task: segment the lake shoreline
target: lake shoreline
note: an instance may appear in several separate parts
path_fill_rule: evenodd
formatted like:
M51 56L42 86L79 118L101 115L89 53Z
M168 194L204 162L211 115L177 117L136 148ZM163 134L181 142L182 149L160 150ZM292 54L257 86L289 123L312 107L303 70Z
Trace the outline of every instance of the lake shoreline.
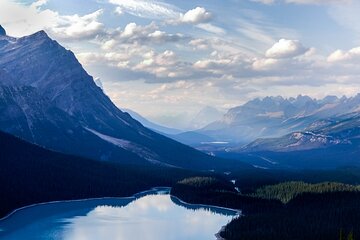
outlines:
M7 220L9 218L16 213L22 210L44 205L60 203L65 203L78 202L96 200L102 200L121 199L136 199L142 195L143 194L147 193L156 189L164 189L166 188L171 189L171 187L154 187L154 188L136 193L130 196L118 197L108 197L88 198L79 199L65 200L58 200L46 202L36 203L28 205L15 209L5 216L1 218L0 217L0 222Z
M13 221L17 221L18 213L21 215L23 210L38 211L36 210L31 210L32 208L41 207L46 207L48 206L53 208L55 207L50 205L63 204L70 204L72 203L87 204L88 201L91 205L91 201L114 200L114 201L121 200L128 200L129 203L136 200L149 195L168 195L173 203L179 207L183 207L189 209L201 209L228 216L234 218L240 215L241 211L234 209L211 205L202 204L198 204L188 203L175 196L171 194L171 187L155 187L148 190L139 192L128 197L108 197L92 198L69 200L60 200L41 203L33 204L16 209L6 216L0 219L0 224L6 224ZM221 228L217 229L217 232L213 232L214 239L219 240L224 240L220 237L220 233L224 228L226 226L221 226ZM0 232L8 230L0 229Z
M84 202L85 201L107 200L128 199L137 199L143 196L148 195L152 193L157 193L161 190L167 190L169 195L174 198L175 198L180 202L188 206L191 206L196 207L194 206L202 207L206 208L206 207L219 209L229 211L235 212L237 216L241 215L241 210L240 210L213 205L189 203L170 193L171 187L153 187L153 188L133 194L132 196L118 197L110 197L88 198L81 199L65 200L59 200L47 202L38 203L32 204L15 209L4 217L0 218L0 222L4 221L11 217L18 212L27 209L39 206L54 204L61 203Z

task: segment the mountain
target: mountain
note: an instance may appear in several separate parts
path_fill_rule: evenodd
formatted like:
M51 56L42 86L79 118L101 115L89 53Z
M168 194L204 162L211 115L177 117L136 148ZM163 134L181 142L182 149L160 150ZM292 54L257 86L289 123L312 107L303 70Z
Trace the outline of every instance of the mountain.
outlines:
M223 165L223 160L214 158L170 139L148 129L135 120L128 114L119 110L96 84L91 76L85 71L72 52L66 49L50 38L43 30L32 35L20 38L15 38L4 35L0 35L0 130L13 134L32 143L60 152L98 160L145 165L156 165L197 169L213 169Z
M339 98L335 96L328 96L322 99L313 99L307 96L300 95L296 98L284 98L280 96L276 97L266 97L262 99L258 98L250 101L241 106L230 109L224 116L221 121L214 122L202 129L198 131L219 141L223 141L243 143L248 143L258 138L268 138L279 137L297 131L301 131L305 129L310 125L319 120L327 118L340 116L346 113L360 112L360 94L356 96L348 98L345 97Z
M320 120L315 122L303 131L294 132L278 138L270 138L258 139L248 145L232 150L251 152L263 151L286 152L315 149L324 148L329 148L340 145L352 147L356 144L360 138L360 114L348 114L334 119Z
M1 200L0 219L15 209L28 205L52 201L104 197L109 197L130 196L135 193L146 190L155 186L169 186L185 177L194 176L200 174L178 169L146 166L146 167L116 164L77 157L47 150L35 145L31 144L11 135L0 132L0 143L1 147L0 156L0 191L2 196Z
M138 121L143 125L146 127L166 136L174 140L189 146L196 147L200 145L205 142L211 142L215 140L211 138L210 137L195 131L191 131L183 132L180 130L172 128L165 127L158 124L152 122L148 120L139 114L129 109L123 109L123 111L129 113L132 117Z
M128 113L132 116L131 117L138 121L144 126L161 134L178 134L182 133L182 131L177 129L171 128L166 127L155 123L150 121L136 112L129 109L123 109L123 111Z
M123 111L129 113L132 117L138 121L143 125L148 128L168 137L174 140L189 146L196 147L200 146L203 143L209 142L213 142L215 140L210 137L195 131L191 131L183 132L180 130L172 128L165 127L158 124L152 122L148 120L136 112L133 111L129 109L123 109Z
M241 159L246 162L255 166L265 168L335 168L347 166L360 166L360 113L353 113L317 121L312 124L303 131L298 131L275 138L260 138L248 144L226 149L226 152L218 152L217 155L228 158Z
M224 114L224 113L215 108L210 106L206 106L197 113L190 122L188 128L194 130L202 128L207 125L215 121L217 121L221 119Z
M1 36L5 36L6 34L6 32L4 28L0 25L0 34Z

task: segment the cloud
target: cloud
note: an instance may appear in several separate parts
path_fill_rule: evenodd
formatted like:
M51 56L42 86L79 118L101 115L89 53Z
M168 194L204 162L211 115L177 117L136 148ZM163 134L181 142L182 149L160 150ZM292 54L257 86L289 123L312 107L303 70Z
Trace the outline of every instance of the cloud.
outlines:
M227 32L225 30L219 27L209 23L213 18L213 14L208 11L202 7L197 7L188 11L184 13L178 8L173 5L158 1L130 0L109 0L110 3L116 5L115 13L121 15L125 12L135 16L144 18L153 19L159 19L164 20L165 24L175 25L186 24L195 25L199 28L212 33L217 34L224 34Z
M149 34L148 33L148 37L153 40L153 41L162 43L163 42L176 42L186 38L184 35L179 33L175 34L169 34L163 31L161 31L157 30L153 32Z
M190 45L194 47L194 49L201 50L208 50L210 49L210 45L208 41L204 39L194 39L190 41L189 44Z
M8 34L12 36L19 37L31 34L37 31L43 30L45 27L49 27L56 23L56 19L58 14L52 11L48 10L40 10L41 6L47 2L42 1L38 1L29 6L25 5L9 0L2 0L0 10L0 21L2 25L6 28Z
M316 4L314 5L323 4L327 5L330 4L340 4L349 3L353 0L285 0L286 3L303 4Z
M281 39L276 43L271 47L271 48L266 51L266 57L271 58L289 58L298 56L304 54L308 49L303 46L298 40L293 40Z
M40 7L46 4L47 4L48 0L40 0L33 2L31 5L31 7L36 8Z
M109 0L110 3L119 6L116 8L116 12L121 13L126 12L130 14L138 17L156 19L165 19L176 18L179 14L179 10L175 6L162 2L150 0Z
M155 23L152 23L148 25L144 26L140 26L133 22L132 23L128 23L125 27L123 32L121 34L122 37L127 38L131 38L133 37L138 38L148 34L151 31L153 31L157 29L157 27Z
M355 38L359 39L360 35L360 25L358 24L353 24L360 21L360 14L359 16L360 8L360 1L351 1L353 2L347 4L343 4L331 5L328 9L328 13L332 18L338 25L347 29L356 34Z
M254 53L262 54L264 50L268 48L269 45L283 38L288 39L299 39L299 33L293 29L285 27L284 25L279 25L274 23L273 20L263 13L259 11L251 9L241 9L237 17L232 21L233 31L237 34L236 38L240 39L236 42L240 43L249 50Z
M8 0L3 0L1 4L0 13L0 22L4 23L4 24L7 29L9 34L18 37L31 34L37 31L45 30L52 36L58 39L66 40L81 39L87 39L92 38L104 32L104 25L97 19L103 14L103 10L101 9L89 14L81 16L76 14L72 15L62 15L55 11L48 9L43 9L47 2L46 0L40 0L35 2L30 5L23 5L19 3Z
M333 63L342 62L348 62L346 63L357 62L357 64L360 60L360 47L355 47L357 48L353 48L348 51L338 50L334 51L332 54L331 53L327 59L328 61Z
M110 49L117 45L124 44L144 44L149 45L154 44L173 43L187 40L191 37L178 33L173 34L165 32L166 31L161 31L155 22L151 22L150 24L142 26L132 22L126 25L123 30L118 29L107 37L111 38L103 44L102 48L106 50L106 49Z
M209 23L201 23L203 24L198 24L197 27L206 31L216 34L221 35L223 35L227 32L224 29L213 25Z
M350 3L353 1L351 0L251 0L252 2L256 2L269 5L277 2L281 2L291 4L311 5L320 5L339 4Z
M184 14L181 14L179 19L178 20L180 23L193 24L207 23L208 22L212 19L213 15L204 8L202 7L197 7L193 9L188 11Z
M198 60L194 62L193 67L195 71L205 72L212 77L220 77L229 76L229 79L241 79L252 78L253 83L247 83L251 85L255 83L255 79L262 79L271 77L275 78L280 76L282 80L277 82L278 85L287 84L293 84L293 82L287 81L285 77L290 78L299 74L301 75L308 76L316 72L327 71L326 67L328 67L324 59L316 55L315 49L311 48L310 49L303 47L297 40L292 40L292 42L297 42L296 46L302 46L301 48L287 47L272 47L272 51L268 51L262 54L262 57L255 57L239 52L225 52L221 51L221 48L211 53L209 57ZM301 84L314 84L310 81L305 81ZM203 41L198 40L196 44L204 44ZM264 85L264 82L260 82L259 85ZM299 49L304 49L300 51Z
M123 15L124 12L122 8L120 7L116 7L114 12L118 15Z
M257 59L253 62L252 66L254 70L261 71L269 70L274 69L275 66L276 68L279 63L279 60L271 58L265 58L263 59Z
M174 52L170 50L167 50L163 52L158 54L152 51L142 56L145 58L139 63L132 68L132 70L137 71L150 73L159 78L174 78L176 79L181 77L185 77L193 74L187 70L189 70L187 62L182 62L178 60L178 58Z
M194 25L199 28L208 32L221 35L225 34L226 32L224 29L214 25L209 22L213 19L213 14L206 10L205 8L201 7L197 7L195 8L190 10L185 13L180 13L179 11L179 16L176 18L169 19L165 21L167 24L174 25L187 24Z
M187 24L194 24L207 23L212 19L213 15L204 8L202 7L197 7L188 11L183 14L180 9L179 9L173 5L158 1L148 0L150 1L138 0L108 0L112 4L117 5L115 12L121 14L126 12L135 16L140 17L154 19L168 19L168 21L174 24L178 24L182 23Z
M76 15L63 16L56 14L57 16L56 23L48 28L53 35L58 38L63 39L79 40L80 39L88 39L93 38L98 35L105 33L105 28L104 24L100 23L98 19L103 13L104 11L101 9L92 13L82 16Z
M276 1L274 0L251 0L252 2L256 2L264 4L272 4Z
M102 52L87 52L77 53L76 55L82 64L87 65L108 65L112 67L117 67L122 69L130 67L131 63L138 59L142 59L144 54L149 52L152 50L147 46L135 43L129 44L118 44L118 42L112 43L112 40L108 40L110 41L105 42L102 47L104 51Z
M190 83L182 80L181 81L177 81L173 83L165 83L161 85L161 86L150 91L149 93L152 94L156 95L161 94L167 91L175 90L179 90L189 89L195 85L194 83Z

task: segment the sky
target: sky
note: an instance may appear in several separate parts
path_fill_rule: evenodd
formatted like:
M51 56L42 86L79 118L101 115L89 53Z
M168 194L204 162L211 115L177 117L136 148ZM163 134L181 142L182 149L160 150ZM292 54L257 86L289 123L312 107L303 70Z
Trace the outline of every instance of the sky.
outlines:
M295 97L300 94L321 98L327 95L352 96L360 92L360 67L360 1L356 0L196 0L189 1L177 0L21 0L0 0L0 23L7 31L8 35L19 37L43 30L68 49L72 50L86 70L104 90L107 95L121 108L129 108L151 119L168 126L174 126L193 118L203 107L212 106L223 111L257 97L274 96Z

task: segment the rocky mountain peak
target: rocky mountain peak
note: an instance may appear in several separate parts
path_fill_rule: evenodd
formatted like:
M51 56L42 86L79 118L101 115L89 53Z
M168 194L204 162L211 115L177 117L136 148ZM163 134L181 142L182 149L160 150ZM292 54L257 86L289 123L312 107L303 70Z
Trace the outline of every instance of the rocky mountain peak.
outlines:
M40 30L42 31L39 31L27 37L38 38L48 38L50 39L46 32L44 30Z
M6 32L4 28L0 25L0 36L5 36L6 34Z

